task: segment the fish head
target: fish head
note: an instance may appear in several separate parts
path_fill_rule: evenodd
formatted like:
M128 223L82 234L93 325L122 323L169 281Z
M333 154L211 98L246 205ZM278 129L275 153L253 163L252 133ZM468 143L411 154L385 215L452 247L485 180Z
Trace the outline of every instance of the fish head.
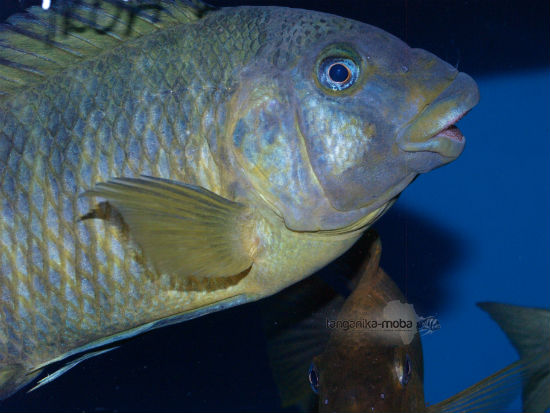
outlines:
M319 395L319 410L323 412L416 412L425 411L423 384L423 358L420 338L416 326L417 316L413 306L407 303L400 289L379 266L381 251L380 240L375 240L361 269L351 282L357 284L340 309L336 318L326 322L326 327L330 329L330 336L323 353L313 359L309 374L310 382Z
M237 115L232 123L233 150L261 194L284 218L287 228L302 231L323 231L369 224L381 215L397 196L416 176L448 163L460 156L466 141L454 124L479 102L479 91L473 79L427 51L411 48L397 38L376 27L336 16L289 9L268 23L271 39L261 51L262 56L242 73L236 105L232 108Z
M310 383L317 383L317 388L320 412L397 412L424 411L423 372L421 348L419 353L419 341L418 336L410 345L385 345L379 342L374 345L367 340L340 340L331 342L324 353L314 358L309 374Z

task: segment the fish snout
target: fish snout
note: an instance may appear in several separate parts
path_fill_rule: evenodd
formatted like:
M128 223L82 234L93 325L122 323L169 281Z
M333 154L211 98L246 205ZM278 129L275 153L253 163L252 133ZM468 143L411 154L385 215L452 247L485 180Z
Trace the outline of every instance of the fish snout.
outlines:
M453 159L457 158L463 150L465 145L465 138L455 124L471 110L479 101L479 92L476 82L467 74L460 72L435 100L428 104L421 113L400 132L397 139L397 143L402 150L409 152L417 152L424 151L435 152L445 157Z

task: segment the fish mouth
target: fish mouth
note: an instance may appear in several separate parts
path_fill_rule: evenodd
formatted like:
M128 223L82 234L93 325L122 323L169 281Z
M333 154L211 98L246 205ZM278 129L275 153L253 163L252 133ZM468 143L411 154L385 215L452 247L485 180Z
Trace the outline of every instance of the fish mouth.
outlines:
M397 143L402 150L409 152L417 152L424 151L435 152L447 158L456 159L464 149L466 139L455 124L471 110L479 101L479 90L474 80L464 73L459 73L443 92L400 132L397 139Z

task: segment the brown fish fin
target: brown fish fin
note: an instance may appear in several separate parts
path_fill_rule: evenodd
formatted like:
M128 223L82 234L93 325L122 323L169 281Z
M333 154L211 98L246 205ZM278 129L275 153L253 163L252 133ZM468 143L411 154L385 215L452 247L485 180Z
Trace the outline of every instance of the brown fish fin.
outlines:
M312 411L317 398L316 394L312 391L308 378L308 370L314 357L324 352L327 343L330 337L330 330L325 327L326 319L335 317L346 298L339 295L322 280L316 276L312 276L261 302L262 314L267 342L267 351L273 377L278 389L282 407L288 407L293 406L301 411Z
M148 34L156 30L200 19L211 7L197 0L172 1L168 0L147 1L126 3L122 1L116 2L104 0L81 0L77 2L58 2L54 1L50 10L45 10L37 6L29 8L26 13L13 15L7 20L7 24L0 25L0 96L10 94L20 87L38 82L60 71L115 47L126 41Z
M521 385L522 381L529 377L531 371L538 362L535 357L528 359L521 359L513 363L453 396L443 401L427 407L427 411L431 413L440 412L492 412L503 411L520 393Z
M22 365L16 364L18 365L8 365L0 366L0 400L5 399L16 392L23 387L31 382L34 378L40 374L41 370L34 371L29 373Z
M530 369L527 376L524 380L522 392L523 410L527 412L541 412L550 410L550 311L542 308L533 308L500 303L492 302L485 302L476 304L494 319L516 349L523 360L533 358L537 361Z
M108 182L98 184L83 195L104 198L118 210L128 227L130 236L142 248L145 258L149 260L159 272L182 277L194 276L201 277L226 277L241 273L252 266L257 241L253 234L254 219L251 210L243 204L231 201L217 195L203 188L158 178L143 177L139 178L118 178Z
M508 337L520 355L520 360L512 364L454 396L440 403L430 406L429 411L440 412L500 411L516 397L522 388L523 411L530 412L541 412L550 409L550 328L550 311L545 309L525 307L499 303L486 302L477 304L482 309L488 313L499 325Z
M380 238L375 230L370 229L363 235L365 246L368 242L369 248L368 252L363 259L363 262L361 266L350 281L353 291L357 288L363 288L367 291L374 286L372 284L378 281L377 275L380 263L382 250L382 246Z

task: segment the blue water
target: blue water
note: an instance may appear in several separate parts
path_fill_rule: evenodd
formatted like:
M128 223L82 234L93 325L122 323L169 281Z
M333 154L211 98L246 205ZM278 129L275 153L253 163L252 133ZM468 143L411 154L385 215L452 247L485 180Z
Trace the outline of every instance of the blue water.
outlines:
M404 284L413 290L415 295L412 301L431 315L435 312L442 325L442 329L423 339L425 363L425 385L427 402L437 402L472 384L518 358L516 353L493 321L474 305L480 301L496 301L528 306L549 307L550 300L550 70L535 70L503 75L477 77L481 98L480 104L458 124L468 140L465 152L453 163L423 176L404 192L396 207L436 228L444 242L427 246L421 231L408 234L408 244L419 243L414 249L425 252L424 258L403 250L409 273ZM424 292L413 284L426 282L415 266L428 268L432 258L440 269L431 268L437 277L428 281ZM383 259L390 275L393 257L389 246L385 243ZM383 241L385 221L393 219L389 213L379 227ZM436 257L440 254L448 258L442 262ZM416 228L415 222L405 222L409 227ZM519 401L514 407L519 411Z
M375 225L383 242L382 265L401 287L420 315L436 315L442 326L441 330L423 338L426 400L431 403L443 400L517 359L516 353L496 324L474 305L480 301L494 301L549 308L550 298L550 70L548 58L541 65L538 56L547 54L547 33L533 41L536 33L516 24L516 13L524 13L510 1L495 3L494 19L488 23L480 17L458 25L453 9L441 13L435 2L425 2L441 20L425 17L411 18L415 13L412 7L396 15L397 6L373 2L368 5L375 13L360 11L353 2L322 2L318 5L302 1L291 4L307 8L340 9L341 13L381 26L403 37L415 46L428 48L473 75L481 90L481 103L458 124L467 139L466 151L453 163L420 177L403 194L395 206ZM50 384L30 394L20 392L0 405L0 410L82 411L275 411L279 409L277 390L271 377L258 305L251 304L139 336L108 354L85 362ZM479 8L479 2L469 2L459 7L462 19ZM509 411L520 411L520 403L517 399ZM256 0L254 4L276 3Z

